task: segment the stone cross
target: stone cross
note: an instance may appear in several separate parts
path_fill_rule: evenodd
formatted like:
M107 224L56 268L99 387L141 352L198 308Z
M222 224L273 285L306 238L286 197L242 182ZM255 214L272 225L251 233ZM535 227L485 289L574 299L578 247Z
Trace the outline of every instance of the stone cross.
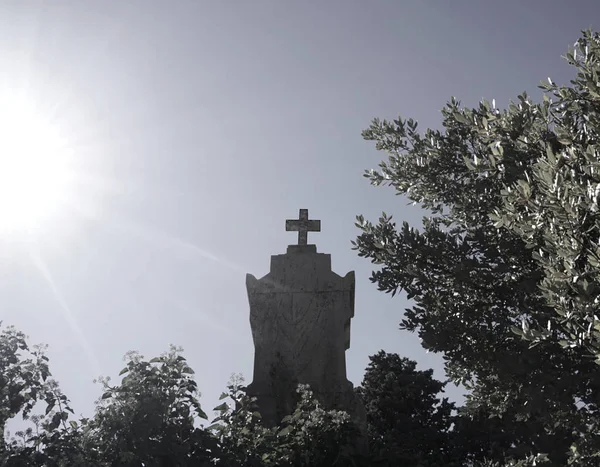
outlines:
M299 219L295 220L286 220L286 231L298 231L298 245L307 245L308 232L320 232L321 226L320 220L308 220L308 209L300 209L299 214Z
M269 274L259 279L249 273L245 279L250 309L250 324L255 348L253 381L246 389L246 394L255 398L264 425L273 426L280 424L283 418L294 411L297 401L297 384L308 384L319 402L326 409L344 410L355 420L363 434L360 450L366 447L366 411L359 397L355 394L352 383L347 379L345 352L349 349L351 321L354 314L355 282L354 272L349 272L343 277L331 270L331 255L317 252L316 245L307 245L307 231L320 231L320 220L308 220L308 210L301 208L298 220L286 220L286 231L299 231L298 245L288 245L286 254L272 255Z

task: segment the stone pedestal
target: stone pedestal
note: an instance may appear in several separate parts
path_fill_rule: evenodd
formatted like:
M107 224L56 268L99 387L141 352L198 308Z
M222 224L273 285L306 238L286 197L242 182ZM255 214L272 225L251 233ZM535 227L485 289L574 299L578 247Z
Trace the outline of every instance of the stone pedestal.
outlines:
M355 277L353 271L342 277L331 270L331 257L327 254L317 253L315 245L293 245L288 247L287 254L272 256L270 272L260 280L248 273L246 283L250 307L250 321L255 349L253 382L247 388L248 395L257 397L257 401L264 423L271 426L280 423L282 418L294 410L297 383L309 384L316 397L326 409L346 410L362 428L366 426L366 414L361 402L354 394L352 382L347 381L345 351L350 347L350 325L354 312Z

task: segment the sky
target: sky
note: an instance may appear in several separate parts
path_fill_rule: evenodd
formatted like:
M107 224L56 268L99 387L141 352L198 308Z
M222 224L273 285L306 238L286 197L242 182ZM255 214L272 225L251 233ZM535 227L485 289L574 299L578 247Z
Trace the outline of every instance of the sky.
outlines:
M30 343L47 343L52 372L78 414L90 417L102 389L92 381L102 374L117 381L126 351L137 350L149 359L167 350L170 344L181 345L198 381L203 408L210 414L232 373L241 373L251 383L254 356L245 283L246 272L261 277L269 272L270 255L283 254L297 234L285 231L285 219L295 218L300 208L308 208L310 217L321 220L322 232L308 235L320 252L331 254L333 270L342 276L356 270L356 304L347 359L348 378L358 386L371 356L381 349L417 360L420 369L434 368L436 378L445 379L441 356L424 352L417 336L398 329L404 309L411 305L402 294L391 299L368 280L373 266L351 250L351 241L360 233L353 223L358 213L375 222L382 210L419 227L423 213L388 188L373 188L362 174L386 158L360 136L373 118L413 117L421 128L440 128L441 109L452 95L471 107L484 97L502 108L524 90L538 100L537 84L548 77L562 84L571 79L571 71L560 57L600 13L598 1L483 1L317 0L189 1L56 0L52 1L6 0L0 2L0 108L15 95L57 132L70 167L62 196L33 228L0 231L0 320L27 333ZM12 159L1 139L10 135L0 126L0 163ZM33 145L41 138L34 124L23 140ZM448 385L447 396L460 402L463 390ZM19 196L0 191L19 206Z

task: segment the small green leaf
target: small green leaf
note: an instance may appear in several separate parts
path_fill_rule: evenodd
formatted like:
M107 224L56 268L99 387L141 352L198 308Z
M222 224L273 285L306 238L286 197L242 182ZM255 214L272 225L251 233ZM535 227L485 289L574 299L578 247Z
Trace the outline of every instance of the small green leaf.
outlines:
M61 414L60 413L56 413L52 418L52 420L50 424L50 429L53 430L57 428L62 420Z
M218 423L215 423L206 428L206 430L215 430L219 431L223 430L224 426L223 425Z
M219 400L222 400L228 397L228 394L224 392L220 395Z
M288 423L290 422L292 417L291 415L288 415L284 417L283 416L282 423Z
M514 326L512 327L511 328L511 332L512 332L516 335L522 337L523 335L523 331L519 328Z
M213 409L215 411L224 411L228 409L228 405L227 403L223 403Z
M119 376L120 376L128 372L130 370L128 369L130 368L126 367L124 368L120 371Z
M467 118L463 115L462 114L457 112L458 113L454 113L454 117L457 122L464 124L469 124L469 122Z

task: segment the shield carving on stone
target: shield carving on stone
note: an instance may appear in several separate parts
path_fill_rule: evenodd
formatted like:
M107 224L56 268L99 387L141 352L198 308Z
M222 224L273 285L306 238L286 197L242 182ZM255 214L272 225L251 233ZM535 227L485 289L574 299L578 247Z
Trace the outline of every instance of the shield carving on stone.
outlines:
M327 335L330 330L327 322L328 315L326 307L327 299L326 294L310 292L290 292L286 301L291 305L286 309L282 309L278 319L279 331L290 352L289 354L292 358L297 369L301 371L314 357L322 346Z

